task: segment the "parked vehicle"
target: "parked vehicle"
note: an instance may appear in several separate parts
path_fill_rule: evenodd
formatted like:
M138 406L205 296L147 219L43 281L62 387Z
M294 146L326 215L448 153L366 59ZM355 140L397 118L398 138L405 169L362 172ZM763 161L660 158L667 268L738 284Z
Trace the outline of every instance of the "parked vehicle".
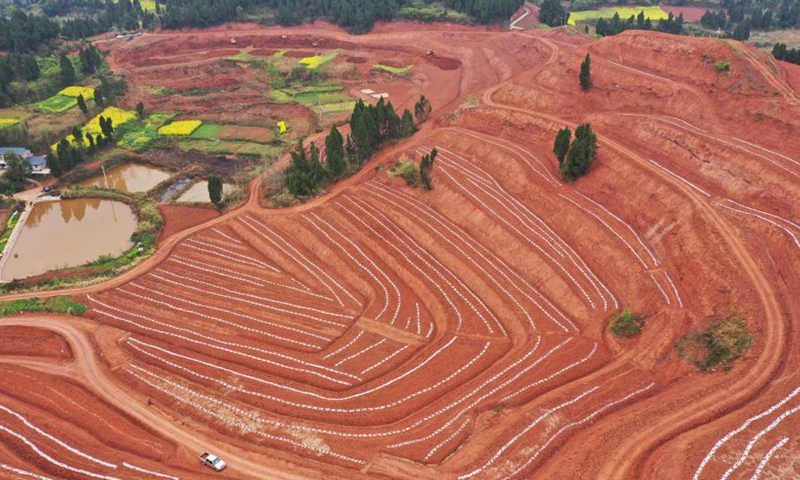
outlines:
M225 461L213 454L206 452L200 456L201 463L217 471L222 471L226 466Z

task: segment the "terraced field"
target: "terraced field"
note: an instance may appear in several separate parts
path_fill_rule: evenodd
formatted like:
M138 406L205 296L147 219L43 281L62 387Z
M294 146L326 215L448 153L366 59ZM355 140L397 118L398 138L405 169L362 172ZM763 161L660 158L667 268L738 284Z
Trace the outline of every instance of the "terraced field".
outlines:
M357 174L303 205L275 211L261 207L260 179L252 183L244 206L160 240L158 253L126 274L101 284L66 291L91 307L82 319L27 314L1 320L21 338L47 338L47 348L0 357L0 468L24 478L359 478L436 479L619 478L790 478L797 472L798 350L795 340L800 243L796 95L756 52L739 55L722 42L635 31L598 41L557 32L517 33L458 30L440 32L392 26L361 37L307 27L239 32L265 47L322 38L341 52L400 48L422 38L440 57L419 53L414 69L429 75L435 114L410 140L388 147ZM754 343L742 359L712 373L701 373L680 357L676 344L686 335L733 311L746 320ZM551 149L556 130L591 119L601 147L598 162L586 178L564 184ZM428 153L438 149L432 190L413 189L387 174L393 165ZM608 319L627 307L647 318L643 332L631 341L611 336ZM595 86L581 95L574 72L588 51L592 54ZM219 475L198 465L195 455L207 449L222 456L230 466ZM215 31L159 34L161 39L193 36L229 49ZM733 75L720 78L709 58L731 60ZM198 136L219 136L225 128L200 130ZM763 88L780 88L777 95L762 95Z

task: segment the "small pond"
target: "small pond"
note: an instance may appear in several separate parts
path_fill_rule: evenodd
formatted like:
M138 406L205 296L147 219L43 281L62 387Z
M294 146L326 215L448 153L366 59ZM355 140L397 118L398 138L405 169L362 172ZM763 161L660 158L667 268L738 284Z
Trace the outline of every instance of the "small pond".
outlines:
M109 188L128 193L136 193L145 192L151 189L171 176L168 171L150 165L135 163L127 163L107 170L106 175ZM78 185L86 187L94 186L100 188L105 188L106 184L103 174L78 183Z
M137 219L130 206L120 202L97 199L75 199L36 203L11 249L6 252L7 258L0 274L4 280L19 279L41 274L56 269L83 265L97 259L102 255L118 256L133 246L130 237L137 227Z

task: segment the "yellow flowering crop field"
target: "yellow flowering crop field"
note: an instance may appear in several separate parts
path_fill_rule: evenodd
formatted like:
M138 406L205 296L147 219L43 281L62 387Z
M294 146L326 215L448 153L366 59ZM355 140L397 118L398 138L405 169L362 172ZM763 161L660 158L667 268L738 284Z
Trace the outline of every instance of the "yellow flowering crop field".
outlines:
M307 70L315 70L326 64L334 59L338 56L338 52L334 51L324 56L318 56L308 57L302 58L299 62L300 64L305 66Z
M82 129L83 133L89 132L95 135L102 132L99 122L99 118L102 116L111 119L113 128L116 128L128 122L137 118L136 112L132 111L123 110L116 107L108 107L89 121ZM65 138L70 142L75 142L75 137L71 134ZM84 137L80 140L85 146L89 145L88 140ZM52 149L56 151L58 143L52 145Z
M180 121L174 122L159 128L158 133L162 135L185 136L191 135L195 130L201 126L203 122L199 120L189 120L185 121Z
M95 89L91 87L74 86L70 86L63 89L57 94L69 97L73 97L77 98L80 94L86 99L92 99L94 95Z
M668 19L668 13L657 6L651 7L634 6L632 7L615 7L596 10L576 11L570 12L570 16L568 22L571 25L576 25L576 23L601 18L609 19L613 17L617 12L622 20L626 20L632 16L636 16L643 10L646 18L650 18L652 21L664 19Z
M0 129L8 127L15 125L19 123L19 120L15 119L7 118L0 118Z

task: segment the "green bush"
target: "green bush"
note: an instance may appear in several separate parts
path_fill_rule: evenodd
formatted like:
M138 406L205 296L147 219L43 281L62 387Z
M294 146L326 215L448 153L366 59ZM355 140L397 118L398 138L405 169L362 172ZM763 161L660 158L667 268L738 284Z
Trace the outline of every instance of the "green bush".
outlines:
M45 299L41 299L37 297L26 299L0 302L0 317L12 315L22 312L45 312L58 314L79 316L86 312L88 306L73 301L72 297L66 296L58 296Z
M734 314L727 318L715 321L705 330L698 332L690 332L683 337L677 345L680 356L694 364L700 371L705 372L713 371L719 366L727 366L732 362L742 356L752 343L752 339L747 327L747 323L738 315Z
M415 187L419 185L419 176L417 167L413 161L409 161L405 162L401 162L392 167L388 173L391 176L399 176L404 179L407 184L412 187Z
M611 332L618 337L630 338L639 334L644 326L644 318L633 313L627 309L620 314L616 315L616 319L611 322Z
M719 61L715 63L716 70L721 73L730 71L731 67L730 63L727 61Z

